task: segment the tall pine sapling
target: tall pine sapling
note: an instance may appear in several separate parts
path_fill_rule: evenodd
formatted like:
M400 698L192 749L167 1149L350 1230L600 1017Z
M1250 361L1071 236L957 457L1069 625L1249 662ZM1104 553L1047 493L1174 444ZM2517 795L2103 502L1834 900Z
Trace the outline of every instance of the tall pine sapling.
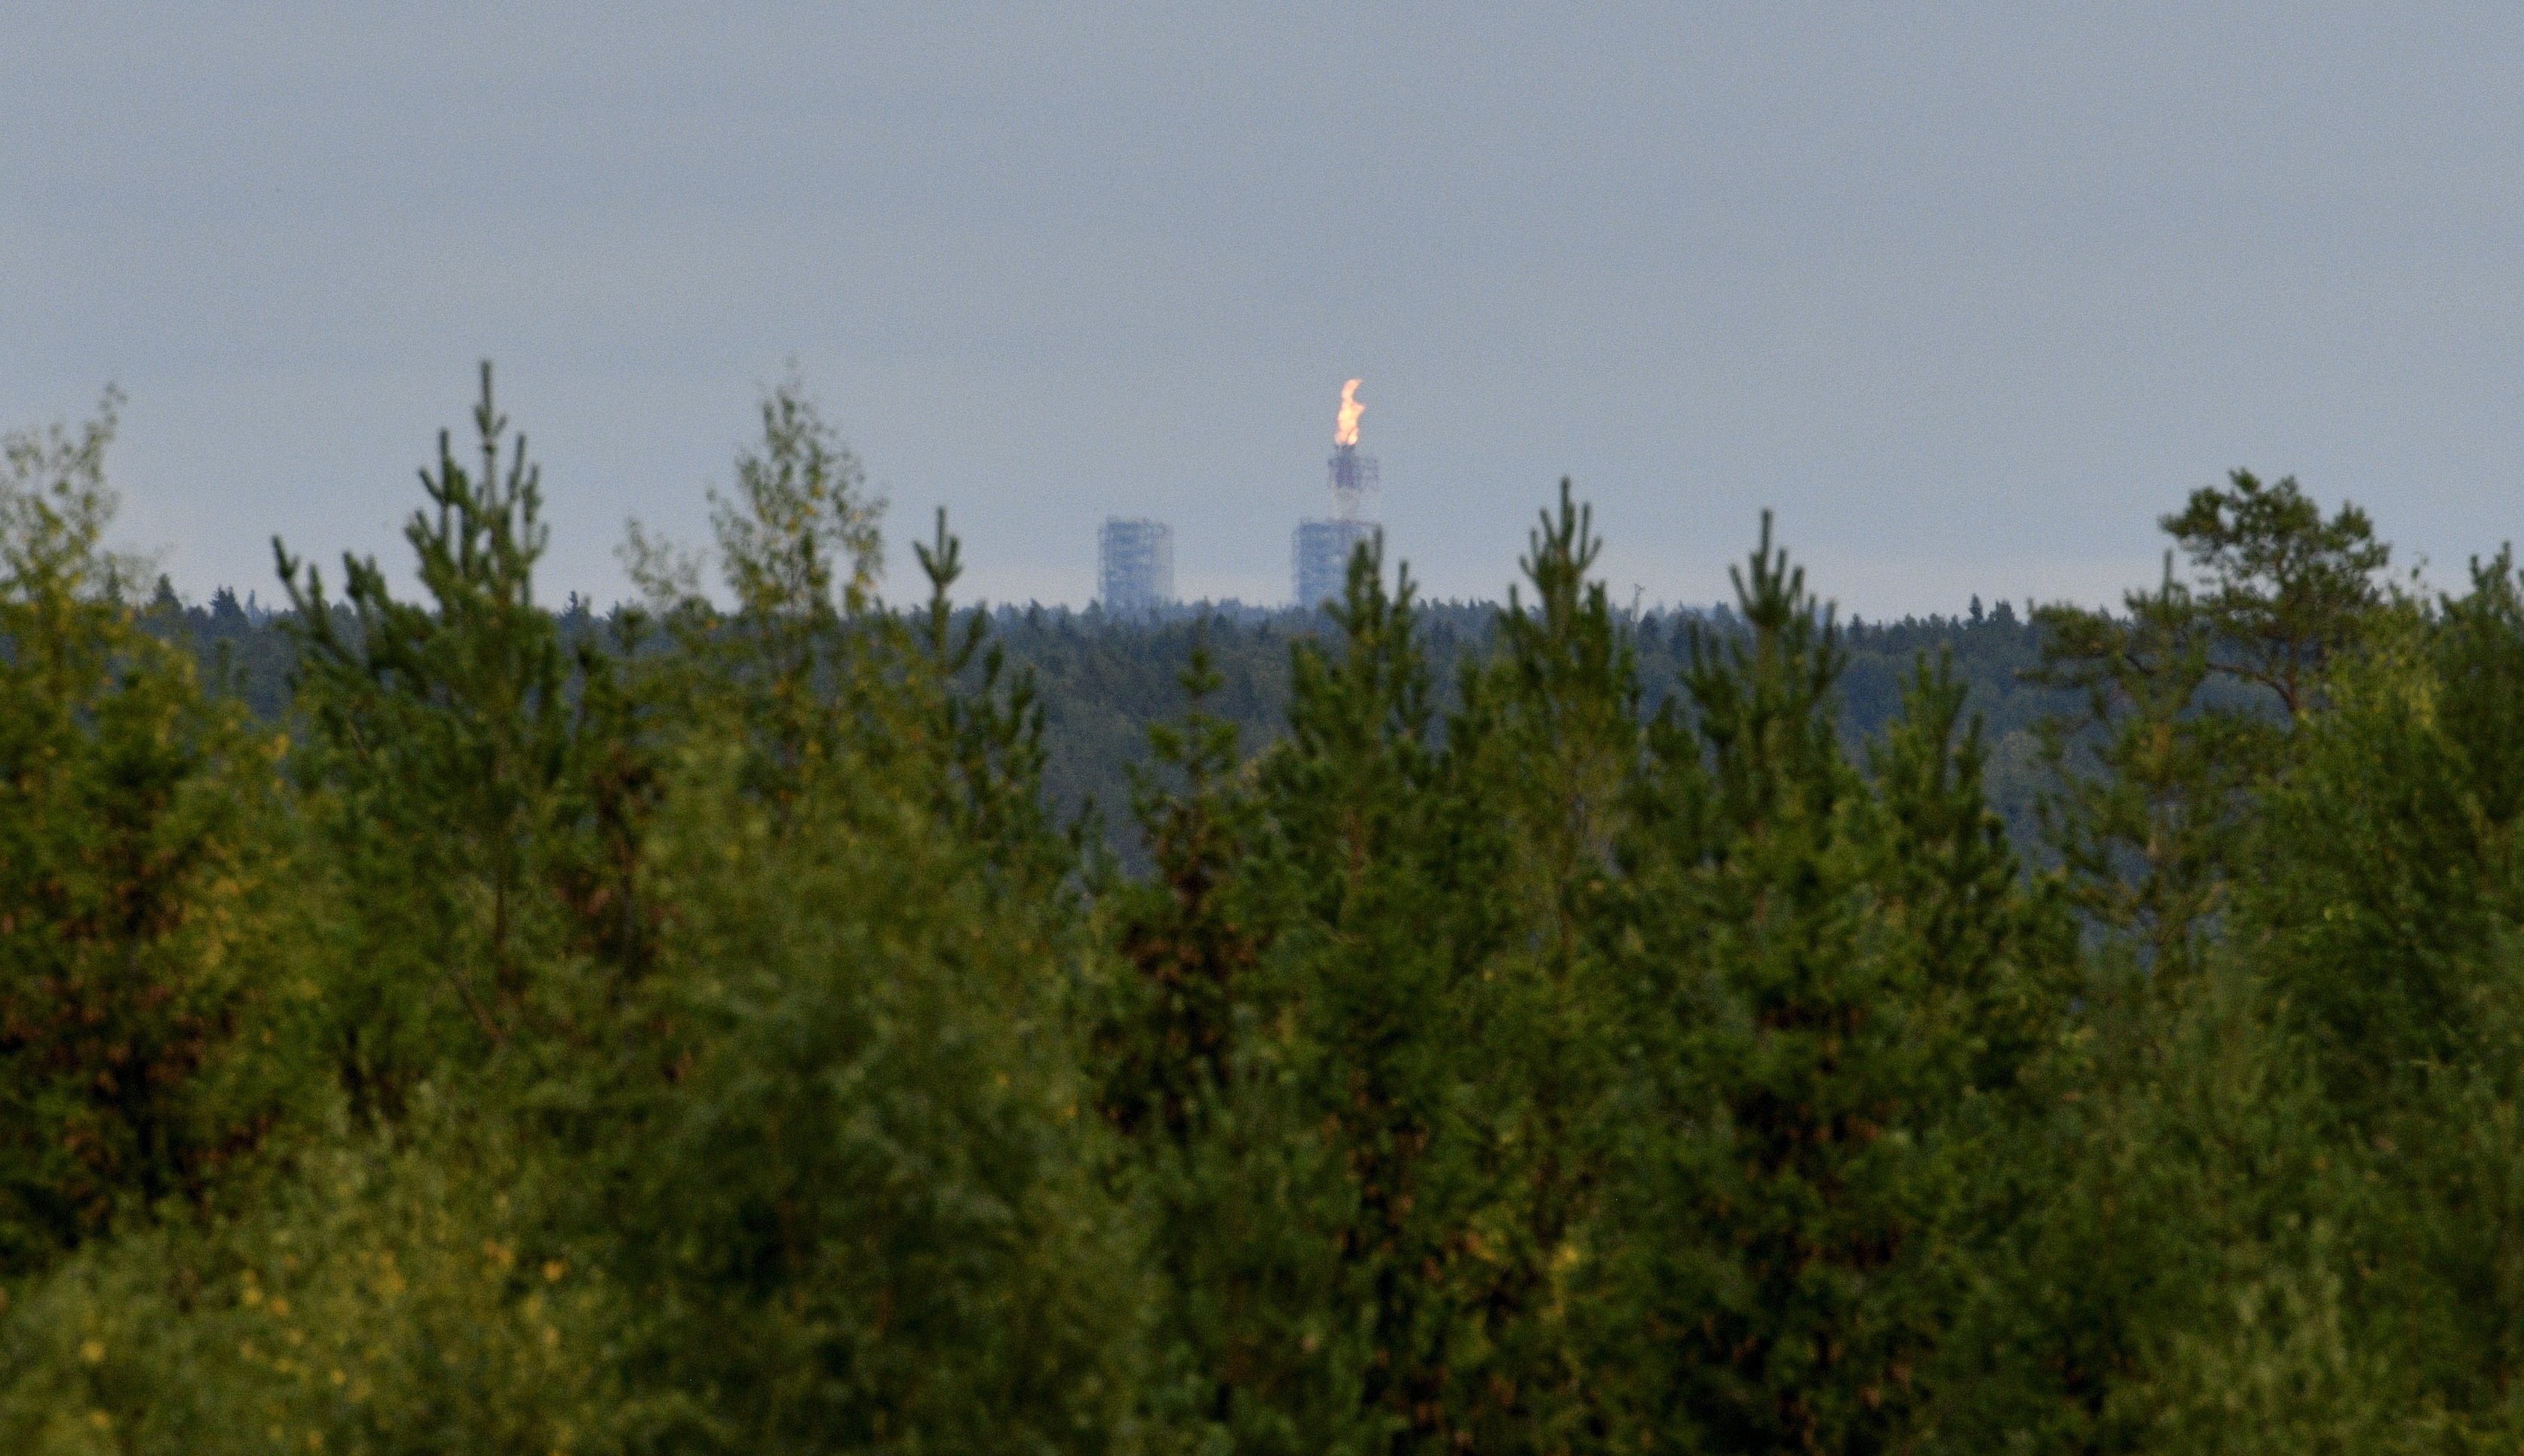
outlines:
M405 527L426 602L397 600L376 560L346 556L344 599L337 608L317 571L273 543L300 645L299 706L316 733L308 785L319 798L339 875L348 939L339 955L337 1055L356 1105L391 1115L411 1083L444 1061L471 1062L530 1032L569 1032L574 1015L557 976L577 931L565 886L579 884L578 907L619 914L620 905L588 890L592 781L617 781L616 799L634 793L640 774L598 744L599 722L623 720L594 644L574 658L552 614L534 603L533 570L546 546L539 472L495 404L487 361L474 417L481 466L468 470L442 431L437 468L420 471L428 502Z

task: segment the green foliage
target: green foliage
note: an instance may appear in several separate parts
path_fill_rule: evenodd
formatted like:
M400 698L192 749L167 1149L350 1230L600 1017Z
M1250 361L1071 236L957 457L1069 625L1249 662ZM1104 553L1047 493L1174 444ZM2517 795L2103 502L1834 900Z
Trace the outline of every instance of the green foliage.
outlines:
M1063 995L1088 948L1056 898L1017 894L984 848L855 763L832 763L779 813L744 793L731 752L696 745L681 768L655 851L666 892L686 909L667 936L643 1018L672 1030L646 1054L667 1058L667 1076L634 1066L604 1106L599 1193L577 1213L638 1309L616 1335L633 1399L623 1419L635 1449L1079 1451L1128 1443L1143 1286L1133 1221L1098 1182L1100 1129L1068 1034Z
M1159 741L1184 787L1143 801L1157 879L1122 895L1135 972L1109 1058L1133 1092L1113 1108L1154 1200L1185 1412L1241 1449L1861 1448L1893 1443L1925 1404L1940 1334L1969 1297L1968 1253L2009 1212L1970 1173L2031 1116L2024 1072L2055 1039L2065 926L2049 899L2028 896L1980 788L1980 744L1952 674L1920 667L1904 723L1861 774L1830 720L1835 634L1767 540L1741 589L1747 636L1707 632L1681 698L1644 716L1632 633L1588 571L1598 545L1566 490L1525 562L1533 602L1515 596L1440 728L1407 580L1388 596L1374 553L1362 552L1336 617L1340 648L1293 647L1289 732L1241 778L1229 775L1230 730L1200 711Z
M2274 757L2281 730L2249 707L2209 699L2217 638L2189 590L2172 577L2169 558L2165 577L2155 593L2129 593L2123 618L2064 606L2043 608L2045 679L2083 696L2084 712L2045 723L2042 753L2058 787L2040 807L2044 827L2081 911L2138 956L2158 984L2169 986L2196 970L2202 945L2222 912L2248 823L2250 793Z
M573 655L533 597L532 571L546 545L538 470L494 405L487 363L474 417L482 466L468 472L442 432L437 469L420 472L429 503L405 527L429 605L397 601L377 561L344 558L346 614L335 611L318 574L274 546L303 645L298 704L315 740L301 766L333 893L320 916L332 941L331 1051L356 1113L394 1117L414 1084L446 1061L478 1066L515 1043L585 1038L591 988L576 974L591 941L636 939L642 929L620 839L631 832L646 772L623 746L613 666L587 643Z
M2104 930L2134 945L2145 964L2169 979L2195 969L2202 937L2226 909L2252 794L2277 761L2286 725L2313 706L2325 667L2359 641L2384 600L2373 579L2390 558L2361 510L2346 504L2327 521L2291 476L2266 487L2249 471L2237 470L2226 489L2203 488L2161 522L2201 574L2200 591L2175 579L2170 552L2157 592L2129 594L2122 618L2063 606L2036 613L2046 635L2039 680L2079 694L2084 710L2044 724L2044 755L2061 787L2044 806L2044 822L2083 910ZM2243 695L2213 691L2220 678L2246 686Z
M1226 780L1237 758L1235 726L1205 714L1202 705L1220 682L1203 647L1196 642L1182 683L1190 705L1183 724L1152 729L1152 748L1158 762L1182 774L1183 791L1169 795L1143 779L1138 806L1156 870L1150 884L1107 887L1119 951L1134 973L1101 1034L1106 1074L1101 1098L1105 1116L1123 1131L1189 1139L1230 1066L1236 1005L1259 950L1238 922L1231 882L1248 831L1243 798Z
M1042 714L1044 803L1053 820L1066 824L1089 813L1091 839L1137 874L1149 868L1135 817L1133 772L1149 757L1148 731L1172 720L1180 707L1179 680L1197 639L1222 680L1205 710L1236 727L1244 752L1256 752L1286 733L1291 641L1326 638L1332 619L1321 611L1229 606L1145 619L1044 607L957 607L958 636L982 622L986 644L956 682L959 697L972 701L995 650L1006 683L1030 677ZM2042 716L2073 705L2069 695L2017 676L2039 657L2036 628L2005 603L1978 618L1937 617L1845 624L1841 638L1847 663L1835 690L1834 721L1853 752L1896 717L1916 658L1949 652L1991 743L1989 793L2012 834L2029 843L2042 777L2033 726ZM209 678L225 681L265 719L278 722L289 710L296 655L288 615L263 613L248 597L221 590L206 605L170 600L143 615L151 630L192 649ZM636 528L624 555L644 588L642 604L600 615L578 599L555 609L566 645L596 642L611 651L626 628L640 644L633 661L639 671L667 668L658 641L677 635L678 607L702 604L705 561ZM1495 630L1495 609L1480 603L1415 601L1416 633L1429 668L1432 710L1441 717L1455 706L1460 665L1486 653ZM1618 612L1629 626L1643 704L1651 710L1676 691L1695 622L1732 633L1743 629L1729 607Z
M2524 675L2524 615L2510 559L2476 564L2469 592L2373 627L2368 647L2326 678L2326 710L2304 722L2294 763L2268 796L2260 876L2241 898L2241 927L2268 998L2268 1021L2320 1090L2311 1116L2321 1155L2356 1180L2354 1199L2317 1188L2302 1191L2307 1224L2320 1217L2327 1240L2273 1277L2321 1292L2347 1349L2399 1351L2341 1396L2428 1412L2435 1427L2486 1445L2514 1439L2519 1421L2510 1375L2524 1354L2524 1267L2513 1254L2524 1226L2524 1164L2516 1154L2524 1012L2518 982L2517 753L2511 707Z
M2274 693L2291 717L2306 710L2329 658L2359 639L2365 618L2382 600L2373 577L2389 564L2389 547L2377 541L2365 512L2346 502L2328 521L2290 476L2266 486L2249 470L2235 470L2226 489L2205 487L2193 492L2183 511L2163 517L2160 524L2189 557L2208 588L2199 605L2221 643L2220 669Z
M878 523L881 506L866 497L864 472L854 455L841 443L794 379L771 392L761 403L762 449L739 459L735 496L713 499L712 518L739 611L758 616L793 611L856 613L868 607L882 560Z
M293 1177L234 1223L159 1230L88 1251L22 1290L0 1319L0 1444L29 1452L505 1452L620 1450L623 1413L603 1346L616 1325L616 1300L581 1259L550 1243L536 1225L534 1177L513 1141L494 1128L454 1120L424 1098L408 1113L411 1141L400 1149L357 1136L303 1161Z
M0 478L0 1274L35 1268L104 1228L121 1206L206 1195L220 1167L254 1146L292 1098L291 1024L307 974L286 961L274 883L288 872L293 841L276 770L283 744L200 685L190 656L147 635L119 595L131 570L102 549L115 503L103 471L116 404L78 432L8 436Z
M422 594L399 600L377 562L347 559L341 600L284 552L294 667L282 703L269 633L230 595L191 608L105 546L112 405L87 430L10 438L0 519L0 1444L32 1451L2366 1451L2508 1449L2524 1432L2524 976L2523 582L2502 554L2444 600L2390 593L2367 517L2239 472L2162 522L2193 569L2100 611L1844 626L1764 527L1728 608L1645 617L1610 601L1590 514L1564 481L1503 608L1430 604L1369 545L1329 614L1140 624L956 606L962 552L944 521L916 551L926 602L880 599L879 512L855 459L792 381L771 390L699 558L633 531L639 607L539 607L540 477L492 401L485 369L472 466L444 440L408 531ZM1127 854L1072 812L1116 787L1149 724Z
M1827 713L1840 659L1835 628L1767 535L1736 582L1750 640L1701 639L1686 684L1691 714L1670 709L1654 724L1636 832L1626 849L1630 1063L1624 1098L1627 1145L1614 1202L1621 1224L1589 1292L1606 1321L1602 1379L1616 1390L1619 1441L1723 1450L1868 1450L1894 1447L1934 1406L1933 1367L1994 1231L2004 1231L2006 1184L1984 1166L2025 1116L2018 1082L2050 1039L2060 1006L2043 977L2063 949L2052 916L2026 897L1998 824L1981 797L1978 727L1962 724L1962 691L1946 670L1917 667L1902 717L1864 776L1844 758Z
M886 697L865 638L877 567L879 504L866 498L860 466L793 382L761 402L763 440L736 461L737 491L711 497L715 561L733 606L723 610L704 594L700 582L706 558L681 554L633 525L623 558L648 598L648 611L627 622L634 634L647 628L650 613L664 623L676 652L646 663L653 693L676 718L688 718L718 702L735 708L728 722L750 738L751 789L775 801L843 750L843 742Z

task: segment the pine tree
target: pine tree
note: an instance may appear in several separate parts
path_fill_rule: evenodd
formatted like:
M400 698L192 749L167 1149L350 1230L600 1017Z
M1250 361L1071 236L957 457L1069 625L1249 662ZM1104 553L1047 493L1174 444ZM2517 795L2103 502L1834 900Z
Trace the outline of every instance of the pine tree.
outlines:
M546 546L539 471L494 403L488 363L473 418L482 461L477 473L461 464L443 431L436 469L420 472L428 503L405 527L428 603L398 601L376 561L345 556L343 603L328 598L320 575L274 543L302 650L297 703L315 734L304 774L333 867L337 935L330 999L336 1062L355 1110L392 1118L414 1083L445 1067L472 1068L523 1041L530 1050L586 1039L600 983L587 975L590 939L621 950L638 940L642 910L627 901L638 863L631 828L652 776L624 740L626 705L598 643L564 644L554 616L534 602L533 570Z
M2161 518L2160 526L2184 550L2207 589L2198 604L2221 642L2218 669L2273 693L2291 718L2306 712L2330 658L2354 644L2382 599L2374 578L2389 563L2390 548L2376 539L2365 511L2345 502L2328 521L2290 476L2266 486L2249 470L2233 470L2226 488L2205 487L2192 494L2184 510Z
M1591 1366L1605 1385L1611 1441L1679 1449L1862 1451L1897 1448L1925 1403L1928 1370L1962 1303L1970 1249L1989 1214L1970 1166L2009 1121L1985 1104L2014 1092L2022 1065L2043 1041L2040 993L2022 973L2041 948L2037 920L2016 898L2014 866L1978 790L1979 751L1952 678L1920 667L1904 717L1874 756L1871 783L1845 760L1829 710L1841 656L1835 625L1771 540L1767 517L1760 546L1736 578L1741 634L1704 628L1693 640L1686 699L1655 721L1624 859L1627 1055L1618 1179L1609 1198Z
M2218 641L2191 592L2173 577L2170 555L2159 589L2127 596L2125 618L2067 607L2042 607L2036 619L2044 634L2042 682L2077 692L2085 702L2082 715L2057 717L2043 724L2043 754L2057 785L2041 805L2042 823L2081 911L2136 952L2136 964L2160 988L2174 987L2197 969L2205 941L2218 925L2242 849L2251 791L2274 756L2279 728L2250 708L2208 699Z
M1237 761L1235 729L1203 712L1203 704L1220 682L1203 646L1196 641L1181 682L1189 706L1181 724L1159 724L1150 733L1155 761L1181 776L1181 789L1169 792L1143 774L1136 809L1154 866L1154 883L1130 891L1110 886L1120 954L1131 974L1116 1020L1104 1030L1105 1114L1123 1133L1183 1141L1194 1136L1230 1066L1238 999L1252 995L1245 982L1259 954L1255 935L1239 919L1233 878L1244 857L1250 813L1229 776Z
M1476 1173L1445 1235L1445 1297L1457 1332L1445 1358L1444 1440L1484 1449L1551 1450L1585 1436L1594 1396L1575 1347L1574 1283L1593 1250L1610 1151L1607 1113L1618 1015L1604 928L1641 750L1639 691L1631 631L1592 569L1603 545L1565 478L1555 508L1541 513L1521 565L1532 600L1511 589L1490 661L1464 673L1462 709L1447 724L1445 778L1454 827L1441 880L1454 903L1461 975L1454 1017L1467 1056L1449 1133Z

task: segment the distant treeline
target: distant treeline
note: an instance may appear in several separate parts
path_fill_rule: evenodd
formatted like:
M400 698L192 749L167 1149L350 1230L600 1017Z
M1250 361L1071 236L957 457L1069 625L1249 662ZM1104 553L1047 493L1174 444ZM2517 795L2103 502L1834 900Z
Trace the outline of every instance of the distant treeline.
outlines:
M794 389L774 392L700 554L633 532L637 605L604 614L539 604L540 479L494 405L486 366L471 449L442 445L408 529L416 594L370 560L278 560L284 619L150 598L143 568L107 551L112 418L8 439L0 484L0 1450L38 1452L2437 1452L2513 1449L2524 1426L2524 583L2502 553L2449 597L2397 587L2367 517L2239 471L2161 521L2185 567L2104 611L1843 628L1763 524L1725 612L1634 619L1608 597L1589 513L1565 483L1536 520L1513 607L1430 607L1366 552L1327 614L1147 622L958 609L959 548L943 523L916 551L928 601L878 598L879 526L853 460Z
M1050 803L1063 818L1093 811L1099 836L1134 865L1145 865L1132 818L1133 766L1147 764L1149 729L1183 710L1182 676L1197 642L1222 679L1207 710L1236 725L1246 751L1259 751L1286 731L1290 642L1338 630L1329 611L1227 606L1131 617L1058 607L992 607L987 626L1012 668L1033 674L1044 712L1044 785ZM1984 612L1975 597L1968 614L1846 625L1842 635L1847 660L1833 712L1853 748L1890 723L1900 711L1903 682L1919 656L1949 656L1992 741L1991 796L2013 832L2029 837L2038 784L2036 727L2044 717L2074 709L2074 697L2035 680L2040 663L2038 628L2005 602ZM164 586L146 619L153 629L188 644L214 678L219 677L261 716L274 721L287 712L297 653L288 614L249 608L233 590L221 589L206 605L182 603ZM1627 616L1648 708L1678 691L1693 628L1723 633L1744 630L1730 608L1700 612L1654 611ZM1423 604L1418 616L1440 701L1451 705L1459 669L1490 650L1499 607L1491 603ZM600 641L626 608L600 614L574 597L555 612L565 639Z

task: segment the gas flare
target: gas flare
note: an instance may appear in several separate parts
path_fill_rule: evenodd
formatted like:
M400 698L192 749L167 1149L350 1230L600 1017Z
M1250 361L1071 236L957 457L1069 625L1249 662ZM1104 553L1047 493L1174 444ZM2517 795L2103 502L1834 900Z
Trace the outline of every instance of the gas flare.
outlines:
M1359 436L1359 420L1367 407L1355 399L1355 391L1363 384L1363 379L1353 378L1344 382L1336 420L1335 441L1336 446L1356 446Z

